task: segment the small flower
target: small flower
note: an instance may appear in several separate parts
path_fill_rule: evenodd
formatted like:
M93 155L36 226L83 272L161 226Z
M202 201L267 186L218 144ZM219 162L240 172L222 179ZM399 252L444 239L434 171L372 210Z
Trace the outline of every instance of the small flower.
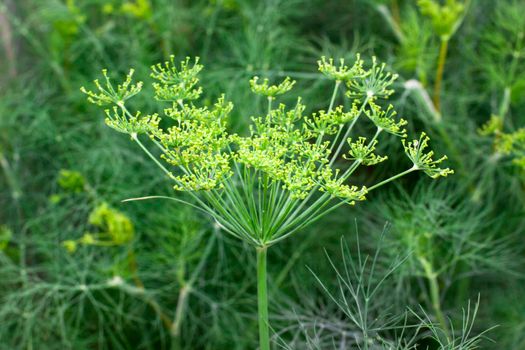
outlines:
M199 98L202 92L202 88L197 86L199 80L198 75L204 66L198 64L200 58L196 57L192 66L190 63L190 58L188 57L178 65L181 67L179 69L175 63L175 59L172 54L169 61L164 62L164 64L158 64L151 67L152 72L150 76L159 82L153 84L155 91L155 98L160 101L165 101L176 102L180 104L185 100L194 100Z
M516 165L521 168L525 168L525 128L521 128L511 133L504 133L498 134L496 138L494 143L496 151L502 154L512 156L510 157L515 158L511 161Z
M344 59L340 59L339 66L336 66L333 59L331 58L327 60L324 56L318 62L318 70L324 75L333 80L340 82L348 82L356 78L361 78L368 74L363 68L363 62L360 58L360 54L357 54L356 60L353 66L349 68L345 63Z
M493 134L497 135L503 131L503 120L500 116L494 115L492 115L489 121L484 124L478 131L480 135L485 136L493 135Z
M350 146L349 156L344 156L345 159L358 161L363 164L368 166L377 164L384 161L389 157L385 156L379 156L373 153L377 144L377 140L374 140L370 145L366 145L366 137L360 137L357 141L352 143L350 138L348 142Z
M260 77L254 76L250 81L250 86L252 91L256 94L268 97L270 99L274 99L276 96L284 94L292 89L296 82L295 80L291 80L288 76L282 82L277 85L269 85L269 81L266 77L262 83L258 83Z
M417 2L422 14L430 18L435 32L444 39L447 40L453 35L460 23L465 10L465 5L457 0L447 0L445 5L441 5L437 0L419 0Z
M391 134L401 137L406 137L406 129L402 128L407 124L407 121L403 119L395 120L397 113L390 104L385 111L378 105L371 101L369 103L371 110L366 110L365 113L370 120L375 124L378 129L383 130Z
M114 106L112 112L109 110L105 110L106 115L105 124L119 132L132 135L148 133L152 133L159 128L158 127L160 120L157 114L149 115L142 117L140 116L140 112L138 112L133 116L129 114L126 109Z
M134 238L134 228L133 224L129 218L121 212L109 207L107 203L102 203L91 212L89 218L89 224L99 227L102 231L96 235L102 239L104 239L105 243L109 243L115 245L120 245L128 243ZM97 239L95 239L93 234L86 233L81 239L82 244L96 244Z
M389 97L393 94L394 90L390 88L394 81L397 79L398 75L385 72L386 65L384 63L380 64L377 61L376 57L372 57L372 66L370 70L368 70L366 76L360 79L355 79L347 81L346 84L349 90L346 94L349 98L365 98L370 101L380 98L385 99Z
M73 253L77 250L77 242L73 240L67 240L62 242L62 246L70 253L72 254Z
M111 105L112 104L122 106L124 102L137 94L141 91L143 84L142 82L132 83L132 79L134 72L133 68L130 70L126 77L125 81L121 84L117 85L117 89L114 88L105 68L102 72L106 83L104 88L97 78L94 82L99 92L88 91L85 87L81 87L80 91L89 96L88 97L88 101L99 106Z
M366 199L367 190L366 187L360 187L347 185L343 183L344 179L338 178L340 172L338 168L335 172L329 167L325 167L319 175L319 179L321 187L321 191L327 192L334 197L339 198L351 205L354 205L356 201L362 201Z
M431 151L424 153L424 151L428 146L429 137L423 132L418 140L414 140L410 142L406 142L403 138L402 143L406 154L413 163L414 170L422 170L429 176L432 178L445 177L450 174L454 174L454 171L448 168L439 168L438 165L448 157L444 156L436 160L431 159L435 152Z

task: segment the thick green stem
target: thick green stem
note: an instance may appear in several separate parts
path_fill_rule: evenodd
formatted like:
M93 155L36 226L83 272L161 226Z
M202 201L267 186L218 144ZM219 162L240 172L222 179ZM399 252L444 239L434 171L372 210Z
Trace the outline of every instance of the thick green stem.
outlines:
M267 247L257 247L257 280L258 302L258 314L260 350L270 350L269 326L268 309L267 280Z
M434 92L433 101L436 109L439 114L441 111L440 100L441 92L441 88L446 60L448 48L448 39L442 38L441 41L440 51L439 55L434 88Z
M451 339L450 333L446 319L442 310L440 298L440 291L439 284L437 279L437 275L433 269L431 263L427 260L421 257L420 261L423 266L424 272L425 270L425 275L429 282L430 296L430 300L435 316L443 331L447 340Z

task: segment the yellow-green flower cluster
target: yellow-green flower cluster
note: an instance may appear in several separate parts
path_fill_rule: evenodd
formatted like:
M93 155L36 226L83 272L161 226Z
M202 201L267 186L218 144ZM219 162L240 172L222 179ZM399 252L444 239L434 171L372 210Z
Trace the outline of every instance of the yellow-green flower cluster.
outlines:
M380 130L403 138L407 136L406 131L403 127L407 124L407 121L403 119L396 121L395 117L397 114L392 105L388 105L387 109L383 110L381 106L377 104L372 101L369 101L370 109L365 111L367 116L376 126Z
M223 180L231 175L231 153L228 152L232 137L226 130L228 116L233 108L233 104L226 102L223 95L215 104L211 110L206 107L198 108L190 104L178 103L173 103L172 107L165 109L164 114L174 120L174 125L164 131L158 128L151 133L151 137L159 142L164 152L162 156L169 164L182 170L182 174L173 176L176 182L175 189L180 190L189 190L193 191L204 190L209 190L223 187Z
M151 77L159 82L153 84L156 99L160 101L168 101L180 103L184 100L193 100L198 99L202 92L202 88L197 85L199 81L197 76L204 66L198 64L199 60L198 56L192 66L190 63L190 59L188 56L180 65L179 69L175 63L173 54L168 61L163 64L158 64L151 67L152 72Z
M345 179L339 176L341 171L337 168L334 172L331 167L324 167L319 177L319 180L322 181L323 185L320 189L322 192L326 192L335 198L341 198L350 205L354 205L356 201L362 201L366 199L367 190L364 186L360 188L354 185L349 185L345 184Z
M403 146L407 155L412 162L414 169L425 171L424 172L432 178L445 177L450 174L454 174L454 171L448 168L439 168L438 165L448 158L444 156L436 160L432 159L434 153L432 150L425 153L425 149L428 147L429 137L423 132L418 140L414 140L410 142L406 142L402 139Z
M137 82L136 84L132 84L132 80L134 72L132 68L126 77L125 81L121 84L117 85L117 88L115 89L109 77L106 69L102 70L105 81L105 86L101 85L98 79L94 81L97 88L98 92L87 91L84 87L80 87L82 92L88 95L88 101L99 106L113 105L123 106L125 101L136 95L141 91L143 84L142 82Z
M492 115L490 119L479 129L479 134L483 136L496 135L500 134L503 130L504 125L503 120L504 119L499 116L495 115Z
M292 80L287 76L282 82L277 85L269 85L269 81L266 77L262 83L258 83L260 77L256 76L250 80L250 85L252 92L257 93L255 94L261 95L273 100L276 96L281 95L291 90L297 81Z
M358 116L357 100L353 105L350 111L346 112L343 111L343 106L339 106L328 112L321 110L314 114L309 118L304 117L304 122L307 127L304 131L311 133L312 137L319 135L334 135L338 130L340 125L353 121Z
M465 4L457 0L447 0L442 6L438 0L418 0L418 5L422 14L430 18L435 32L444 40L448 40L453 35L462 19L462 17L465 11Z
M503 155L511 157L514 164L523 169L525 169L525 128L521 128L511 132L504 131L504 120L500 116L492 115L489 121L482 126L479 130L479 134L483 136L494 136L493 144L495 152L497 152Z
M525 128L521 128L511 133L502 133L497 136L495 142L495 147L497 151L505 155L512 157L512 162L516 165L525 170Z
M308 141L312 134L303 132L296 124L304 118L302 114L305 108L299 100L296 107L289 111L285 111L285 106L281 104L278 109L272 110L265 118L252 118L254 123L249 136L245 137L236 137L235 142L238 149L235 154L235 160L245 166L262 171L267 175L271 182L280 182L283 188L289 190L294 198L304 198L314 186L319 166L328 162L327 158L328 154L327 143L313 144Z
M344 155L345 159L354 160L364 165L368 166L377 164L384 161L389 157L385 156L379 156L373 153L378 142L379 141L375 140L368 145L365 137L359 137L356 142L351 142L351 138L347 140L349 144L350 148L349 153L348 151L349 156Z
M60 187L65 191L73 193L79 193L85 191L86 183L84 176L80 172L64 169L60 169L59 176L57 182Z
M351 79L346 82L348 89L346 95L350 98L365 98L369 101L374 101L378 98L385 99L389 98L395 91L390 87L399 76L396 74L392 74L384 69L387 67L384 63L378 64L376 57L372 57L372 66L361 79Z
M318 68L321 73L330 79L339 82L343 82L347 83L357 78L361 78L365 76L370 73L363 69L364 61L360 59L360 55L357 55L355 63L352 67L348 67L345 63L344 59L340 59L338 67L334 64L334 60L331 58L327 60L324 56L318 62Z
M149 115L142 117L140 112L136 112L134 116L129 114L126 109L117 106L113 106L112 110L106 109L105 112L107 117L106 117L105 121L108 126L119 132L133 135L151 132L157 128L160 120L157 114Z
M137 18L142 19L147 19L151 18L152 14L151 4L149 0L136 0L134 1L126 1L121 5L121 9L122 13L129 14Z
M160 111L141 118L140 111L133 114L127 109L125 102L140 91L142 83L132 84L132 70L123 83L114 90L105 70L106 85L95 82L98 92L84 90L90 102L100 105L112 105L112 112L107 112L106 124L115 129L131 135L133 139L163 170L174 181L176 190L187 191L201 209L209 213L227 231L257 246L272 244L336 207L328 202L337 197L341 202L351 204L364 199L368 192L407 173L402 173L367 188L349 183L350 176L361 165L375 165L388 158L374 153L382 131L402 138L406 137L405 120L398 119L392 105L382 106L380 102L393 94L392 85L397 76L386 71L386 67L373 58L371 67L367 70L359 56L350 68L341 60L336 67L333 60L322 58L319 62L319 72L336 82L329 108L304 115L305 107L300 98L292 109L281 103L272 110L272 100L289 91L296 83L289 78L275 85L270 85L268 79L253 78L250 83L253 92L268 98L268 112L264 115L254 116L247 135L229 134L227 122L234 105L221 96L213 106L198 106L197 101L202 92L198 76L203 66L187 58L178 66L172 56L168 62L153 66L151 75L156 81L153 85L156 100L165 104ZM407 154L415 166L407 171L421 170L434 178L452 173L450 169L441 169L437 167L446 157L433 161L431 152L423 153L429 141L424 133L419 140L403 144ZM370 141L358 135L351 138L354 126L362 116L376 126L376 134ZM352 101L349 111L335 104L338 91L344 86L348 89L346 95ZM161 153L162 163L140 141L139 134L147 134ZM99 241L96 236L89 234L82 238L84 244L95 244ZM345 168L344 159L351 161Z
M72 253L76 251L79 245L106 246L116 246L130 243L134 237L134 226L130 219L122 213L112 208L106 203L102 203L94 208L90 214L88 220L89 224L101 230L95 233L86 232L83 236L76 240L68 240L61 242L65 249Z

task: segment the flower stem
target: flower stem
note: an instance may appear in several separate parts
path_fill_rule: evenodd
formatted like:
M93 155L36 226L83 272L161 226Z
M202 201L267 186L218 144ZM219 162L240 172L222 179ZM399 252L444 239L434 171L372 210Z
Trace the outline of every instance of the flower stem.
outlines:
M257 248L257 279L258 301L258 314L260 350L270 350L269 331L268 305L267 284L267 246Z
M370 191L381 186L386 184L394 180L412 172L418 170L418 168L414 166L413 167L407 170L389 178L372 186L368 188L367 187L368 191Z
M440 51L438 61L438 65L436 73L436 77L435 81L433 101L436 109L439 114L441 111L440 100L442 80L443 78L444 68L446 60L448 49L448 39L441 38L441 42Z
M337 96L338 90L341 84L341 81L336 81L332 96L330 102L328 112L329 114L332 110Z

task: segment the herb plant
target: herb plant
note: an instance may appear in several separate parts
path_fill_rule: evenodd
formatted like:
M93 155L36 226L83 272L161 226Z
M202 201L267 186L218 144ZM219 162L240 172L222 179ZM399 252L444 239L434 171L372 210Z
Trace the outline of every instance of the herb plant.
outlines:
M147 114L129 111L128 100L139 93L143 86L142 82L133 83L133 69L121 84L114 86L105 70L103 84L96 80L97 91L82 90L93 104L108 106L106 124L117 131L127 134L143 149L174 183L175 190L187 192L192 201L188 204L210 215L222 229L255 248L257 257L259 332L260 348L266 350L270 348L267 286L267 249L345 204L353 205L358 201L363 201L370 192L396 179L415 171L422 171L433 178L450 175L452 170L438 166L446 157L434 160L432 151L427 150L429 138L423 133L419 139L406 143L405 119L397 119L393 106L383 103L393 94L392 85L397 76L390 73L374 58L368 69L359 55L353 65L347 66L342 59L337 65L332 59L322 58L318 63L320 72L334 82L333 93L327 109L317 111L307 116L301 98L290 108L283 104L273 105L276 98L292 89L295 82L288 78L276 85L270 85L269 80L255 77L250 81L251 91L267 99L267 115L253 117L248 136L228 132L228 117L234 106L222 96L211 106L198 106L197 102L203 91L199 84L198 75L202 68L198 59L187 58L176 66L173 55L169 61L152 66L153 87L160 112ZM408 169L370 186L356 185L348 181L360 166L373 166L388 159L375 153L379 136L385 133L401 138L411 165ZM373 125L375 132L371 138L355 135L355 124L364 118ZM160 161L139 139L144 133L161 152ZM343 85L347 89L345 96L351 100L351 108L347 110L336 104Z

